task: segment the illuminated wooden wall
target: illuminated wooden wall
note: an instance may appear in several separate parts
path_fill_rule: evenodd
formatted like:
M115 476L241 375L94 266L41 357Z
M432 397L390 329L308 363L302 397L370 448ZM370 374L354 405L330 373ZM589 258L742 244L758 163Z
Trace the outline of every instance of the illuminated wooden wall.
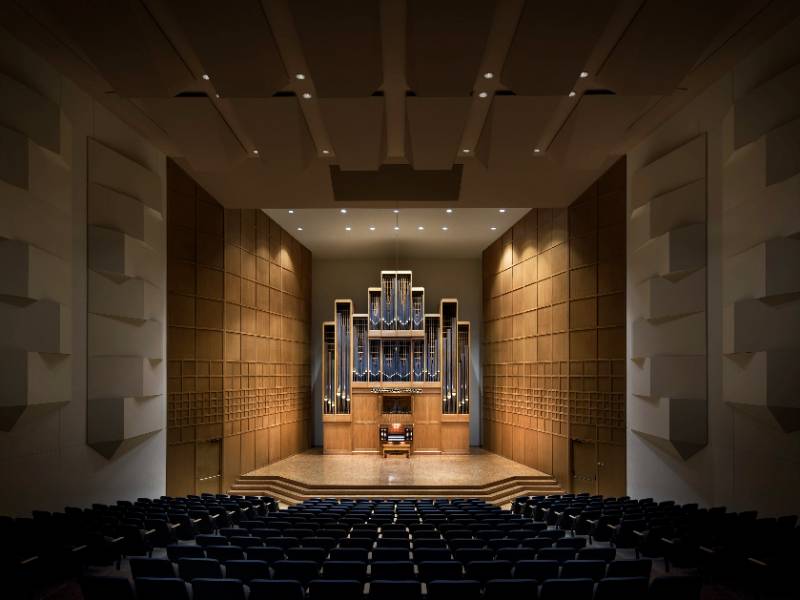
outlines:
M554 475L565 489L616 494L625 492L625 268L626 172L623 158L566 209L533 209L483 252L484 319L482 413L484 448Z
M311 253L259 210L226 210L171 161L168 172L168 345L168 412L167 493L174 494L226 491L240 474L271 463L308 448L311 420L309 354L310 293Z

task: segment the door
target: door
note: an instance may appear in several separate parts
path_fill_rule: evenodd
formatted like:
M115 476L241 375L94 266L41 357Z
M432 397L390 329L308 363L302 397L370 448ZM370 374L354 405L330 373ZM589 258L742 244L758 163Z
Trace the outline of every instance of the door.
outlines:
M597 472L598 466L597 449L597 445L594 441L577 439L572 439L572 493L579 493L587 492L591 494L597 494Z
M196 448L197 457L196 464L196 494L209 493L220 493L221 477L221 445L219 440L198 442Z
M600 443L598 449L598 493L607 496L618 496L625 495L626 491L626 450L624 445L614 445L606 443Z

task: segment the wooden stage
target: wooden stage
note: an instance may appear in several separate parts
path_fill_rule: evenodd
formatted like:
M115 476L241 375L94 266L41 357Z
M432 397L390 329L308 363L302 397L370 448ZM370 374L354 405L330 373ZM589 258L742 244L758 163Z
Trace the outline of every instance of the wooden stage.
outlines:
M554 479L549 475L492 453L477 449L461 455L423 455L413 454L411 458L397 457L384 458L375 454L326 455L319 448L298 454L241 476L229 492L241 494L261 494L270 495L285 503L292 503L316 497L475 497L502 504L520 495L557 493L561 491Z

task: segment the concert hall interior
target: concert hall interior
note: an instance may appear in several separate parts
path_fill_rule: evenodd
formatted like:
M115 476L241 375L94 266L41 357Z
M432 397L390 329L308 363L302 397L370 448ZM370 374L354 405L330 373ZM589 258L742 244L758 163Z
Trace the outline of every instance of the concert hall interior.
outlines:
M5 0L0 3L0 585L10 599L444 600L793 599L800 585L800 6L795 0L102 0Z

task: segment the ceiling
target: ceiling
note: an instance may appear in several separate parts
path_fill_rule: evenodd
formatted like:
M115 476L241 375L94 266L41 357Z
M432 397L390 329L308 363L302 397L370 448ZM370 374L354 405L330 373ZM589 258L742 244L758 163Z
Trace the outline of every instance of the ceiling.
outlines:
M265 209L264 211L310 250L315 258L385 258L400 257L475 258L502 233L508 229L529 211L525 208L468 208L450 209L414 208L393 209L357 208L338 209Z
M527 0L159 0L11 0L0 4L0 24L38 51L173 158L222 203L229 207L331 209L342 206L425 208L534 207L567 205L633 144L727 70L744 53L800 12L800 3L763 0L602 0Z

